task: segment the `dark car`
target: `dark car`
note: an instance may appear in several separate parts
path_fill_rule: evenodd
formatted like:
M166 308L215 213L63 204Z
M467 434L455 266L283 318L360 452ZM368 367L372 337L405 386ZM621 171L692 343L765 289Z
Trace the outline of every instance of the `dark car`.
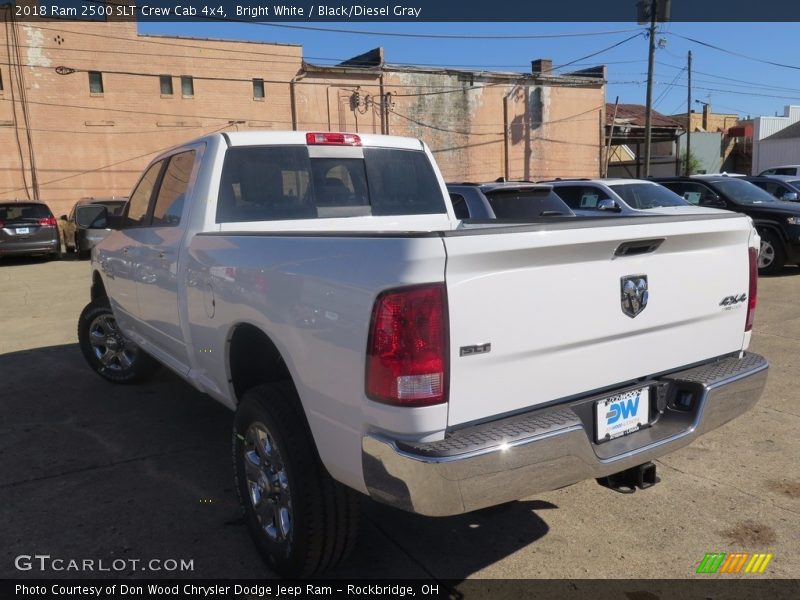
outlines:
M76 252L79 259L90 258L91 248L104 238L108 233L104 223L96 223L96 219L102 212L101 207L105 207L107 212L102 214L115 216L120 215L128 198L110 198L83 198L74 205L69 215L61 215L60 220L63 231L64 245L68 252Z
M45 254L57 260L61 254L61 247L57 221L46 204L33 201L0 201L0 257L12 255L30 255Z
M800 204L793 202L782 202L762 189L740 177L731 177L724 175L696 175L689 177L670 177L654 178L654 180L682 196L689 202L696 205L722 208L746 214L751 217L761 238L761 246L758 265L760 274L771 274L779 271L786 263L800 264Z
M785 201L797 202L800 201L800 177L795 176L775 175L770 176L752 176L744 177L744 179L766 191L780 200Z
M563 216L575 217L575 213L552 191L552 186L525 182L496 182L483 184L475 183L448 183L447 187L456 216L460 219L488 219L521 220Z

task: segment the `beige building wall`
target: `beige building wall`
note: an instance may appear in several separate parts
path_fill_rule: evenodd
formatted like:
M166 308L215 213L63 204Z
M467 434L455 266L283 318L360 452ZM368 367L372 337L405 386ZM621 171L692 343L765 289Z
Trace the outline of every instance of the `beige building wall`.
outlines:
M67 212L77 199L87 196L127 196L144 167L159 151L213 131L241 128L291 129L290 81L297 75L302 63L300 46L142 36L136 35L136 23L82 23L76 22L6 23L0 24L0 68L4 88L0 96L0 198L30 198L34 196L23 107L24 88L40 198L48 203L56 215ZM89 70L102 72L103 94L90 93ZM265 99L254 99L252 78L265 79ZM161 95L160 74L171 75L173 95ZM183 96L180 75L193 76L193 96ZM57 67L75 69L74 74L58 75ZM9 63L24 65L10 68Z
M447 181L491 181L503 176L516 180L579 176L594 177L599 175L605 88L602 80L551 77L543 80L521 74L478 75L465 72L434 71L389 65L373 71L310 66L304 78L297 83L298 124L301 129L323 115L333 129L409 136L421 138L430 146ZM355 107L352 96L357 90L359 102Z
M0 100L0 199L35 197L31 158L33 154L38 195L60 216L82 196L126 196L152 156L172 146L214 131L254 129L344 130L420 137L431 147L447 180L490 181L507 174L510 180L599 175L605 87L602 79L445 71L392 66L368 68L316 67L303 64L301 46L137 35L135 23L92 23L70 22L12 23L7 20L0 26L0 71L3 83ZM102 72L103 93L91 93L88 71ZM170 75L174 93L161 94L159 75ZM264 79L265 98L254 98L253 78ZM183 95L180 76L192 76L193 95Z

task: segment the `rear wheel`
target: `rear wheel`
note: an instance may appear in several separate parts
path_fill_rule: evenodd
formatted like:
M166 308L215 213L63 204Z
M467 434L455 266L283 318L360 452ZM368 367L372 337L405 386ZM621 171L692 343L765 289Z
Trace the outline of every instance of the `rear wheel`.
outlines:
M153 359L132 342L124 337L118 326L109 304L107 298L98 298L89 303L80 314L78 325L78 335L80 348L86 360L96 373L108 380L117 383L135 383L144 379L157 369L157 364Z
M786 255L781 241L776 234L770 231L765 231L761 233L761 243L758 261L758 269L760 274L765 275L770 275L779 272L784 266L786 259Z
M345 558L356 541L358 515L358 494L332 479L319 459L296 392L290 381L256 386L245 393L235 415L233 438L233 454L237 489L247 525L257 547L271 568L283 576L302 577L321 573L334 567Z

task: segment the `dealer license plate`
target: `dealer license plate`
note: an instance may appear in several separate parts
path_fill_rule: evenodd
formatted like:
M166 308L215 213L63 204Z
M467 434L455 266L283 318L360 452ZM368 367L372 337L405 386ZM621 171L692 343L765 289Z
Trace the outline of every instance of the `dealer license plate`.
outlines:
M645 387L600 400L595 403L596 427L596 441L601 442L623 436L637 431L649 422L649 389Z
M20 228L16 228L16 234L29 234L30 232L29 228L27 227L22 227Z

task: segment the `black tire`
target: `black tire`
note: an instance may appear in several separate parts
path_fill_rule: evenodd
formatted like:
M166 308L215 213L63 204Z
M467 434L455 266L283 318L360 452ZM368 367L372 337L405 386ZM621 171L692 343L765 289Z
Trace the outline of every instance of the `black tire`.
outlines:
M62 250L60 240L55 251L49 254L49 256L48 256L50 260L61 260L63 255L62 254Z
M784 249L783 244L779 237L773 231L763 231L761 234L761 245L758 259L759 275L771 275L780 272L784 267L786 260L786 253Z
M237 490L248 529L259 551L271 569L286 577L304 577L319 574L334 567L347 557L357 539L359 494L333 480L320 461L297 394L290 381L256 386L245 393L235 415L233 437L233 455ZM271 452L264 449L263 440L268 440ZM255 440L262 440L261 451L256 447Z
M91 250L84 250L76 249L76 258L79 260L88 260L91 256Z
M133 343L123 337L118 328L107 298L98 298L89 303L83 310L79 318L78 327L79 346L86 360L95 372L104 378L115 383L127 384L140 382L152 374L158 367L158 363Z

